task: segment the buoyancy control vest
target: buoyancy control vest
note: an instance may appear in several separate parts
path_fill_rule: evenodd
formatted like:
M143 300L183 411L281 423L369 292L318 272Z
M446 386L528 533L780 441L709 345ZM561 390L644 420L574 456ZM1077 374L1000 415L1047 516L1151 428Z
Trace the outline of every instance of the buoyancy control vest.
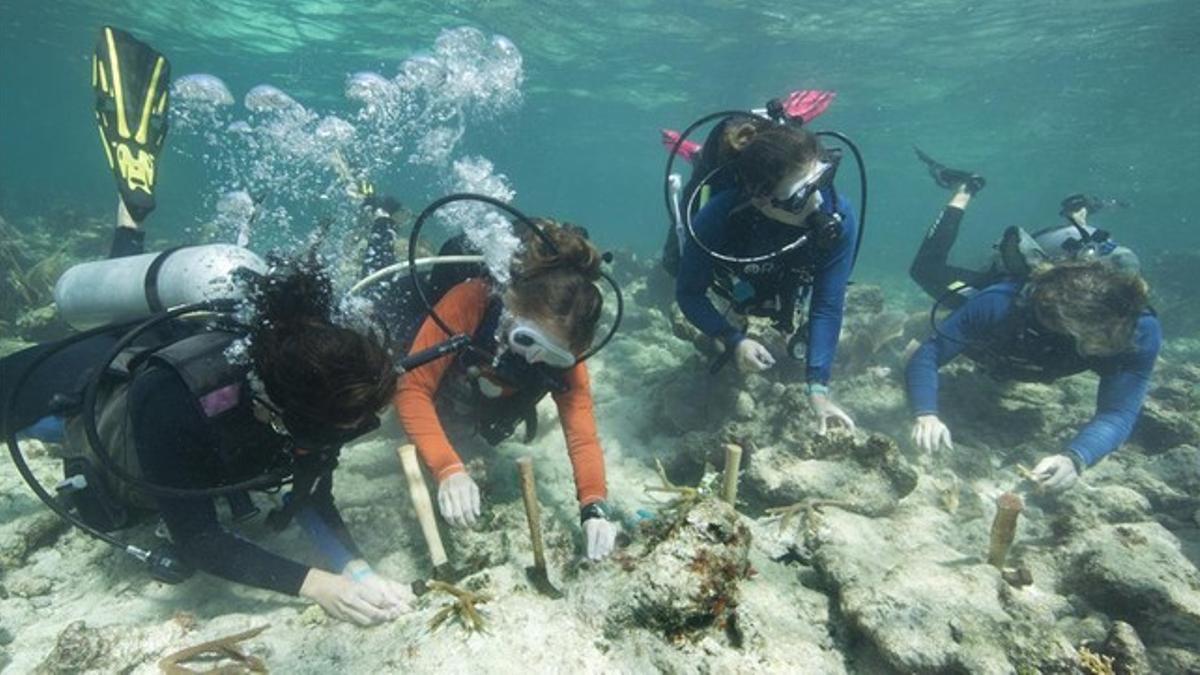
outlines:
M771 319L777 329L786 334L796 331L796 311L814 282L823 251L814 240L785 255L761 262L734 263L715 260L713 290L719 296L730 302L734 310L741 314ZM746 206L730 216L727 226L732 231L742 233L725 252L738 257L749 256L758 251L774 247L775 242L765 241L774 232L786 243L796 238L795 227L774 222L752 207ZM821 212L832 215L840 222L841 214L836 210L837 196L835 189L822 190Z
M536 435L538 427L536 405L549 393L561 393L567 391L566 370L540 364L531 364L515 353L502 349L498 335L503 309L501 299L491 298L483 318L472 337L472 347L458 357L444 386L442 411L470 421L476 432L491 445L496 445L512 436L518 424L525 424L525 442L531 442Z
M131 415L129 395L136 378L154 368L167 368L183 381L213 441L212 455L204 460L214 474L226 477L229 482L270 472L290 473L292 439L256 415L254 394L248 382L249 365L231 363L227 355L230 346L244 335L224 330L208 330L154 347L127 350L111 367L96 410L98 428L111 459L127 472L139 478L145 477L138 460L138 451L130 425ZM90 489L71 493L82 519L106 532L134 523L136 513L155 509L156 500L128 482L104 472L83 431L79 415L67 418L68 454L64 459L65 476L84 475ZM231 506L239 499L231 495Z
M1096 360L1078 354L1072 337L1050 331L1039 324L1024 298L1018 298L1008 316L1003 320L992 338L969 344L963 353L996 380L1007 381L1047 383L1094 368Z

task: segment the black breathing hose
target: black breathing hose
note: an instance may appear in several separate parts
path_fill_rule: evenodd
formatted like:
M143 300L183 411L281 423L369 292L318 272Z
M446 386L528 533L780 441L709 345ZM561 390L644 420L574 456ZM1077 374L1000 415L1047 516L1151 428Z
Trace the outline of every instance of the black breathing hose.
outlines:
M528 228L554 253L558 253L558 248L550 237L534 222L523 213L509 204L500 200L486 195L470 193L457 193L444 196L430 203L415 219L409 239L408 258L410 269L415 270L410 276L415 291L427 310L430 317L447 336L455 336L456 332L439 316L420 279L421 275L416 273L416 256L421 231L428 219L437 211L448 204L465 201L474 201L490 205L503 211ZM623 296L619 285L611 275L601 269L599 274L614 290L617 306L613 326L601 341L587 350L577 359L577 363L582 362L593 356L611 341L618 329L623 318L624 310ZM606 254L604 258L607 263L612 257Z

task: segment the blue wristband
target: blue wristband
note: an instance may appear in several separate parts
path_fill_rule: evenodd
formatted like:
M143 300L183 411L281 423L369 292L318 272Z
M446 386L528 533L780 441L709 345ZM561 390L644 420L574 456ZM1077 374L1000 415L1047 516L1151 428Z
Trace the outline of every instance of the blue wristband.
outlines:
M368 565L363 565L363 566L351 572L349 577L352 581L359 582L373 574L372 568Z
M806 384L806 393L810 396L818 395L823 396L828 396L830 390L828 386L824 384L811 382Z

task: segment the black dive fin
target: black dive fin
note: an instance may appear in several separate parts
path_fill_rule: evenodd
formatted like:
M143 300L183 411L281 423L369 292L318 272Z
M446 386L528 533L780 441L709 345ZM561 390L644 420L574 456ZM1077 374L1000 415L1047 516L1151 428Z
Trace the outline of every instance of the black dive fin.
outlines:
M157 179L157 158L165 142L168 125L168 94L170 82L170 65L166 58L151 47L123 31L105 25L100 31L92 61L92 82L95 95L95 111L102 143L124 205L134 220L140 223L155 207L155 191Z
M986 181L982 176L969 171L949 168L938 162L915 146L914 150L920 160L926 165L931 176L939 186L948 189L957 189L960 185L965 187L969 193L973 194L985 187Z

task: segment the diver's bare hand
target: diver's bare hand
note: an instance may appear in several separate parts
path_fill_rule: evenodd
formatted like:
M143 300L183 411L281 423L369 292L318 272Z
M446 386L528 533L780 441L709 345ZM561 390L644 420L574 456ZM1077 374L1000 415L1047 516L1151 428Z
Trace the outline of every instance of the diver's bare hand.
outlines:
M952 450L953 446L950 431L937 415L926 414L917 416L911 431L911 438L915 446L923 451L930 452L940 449Z
M345 577L313 568L307 574L300 590L300 595L314 601L334 618L364 626L370 626L394 619L395 615L388 606L388 602L378 590Z

